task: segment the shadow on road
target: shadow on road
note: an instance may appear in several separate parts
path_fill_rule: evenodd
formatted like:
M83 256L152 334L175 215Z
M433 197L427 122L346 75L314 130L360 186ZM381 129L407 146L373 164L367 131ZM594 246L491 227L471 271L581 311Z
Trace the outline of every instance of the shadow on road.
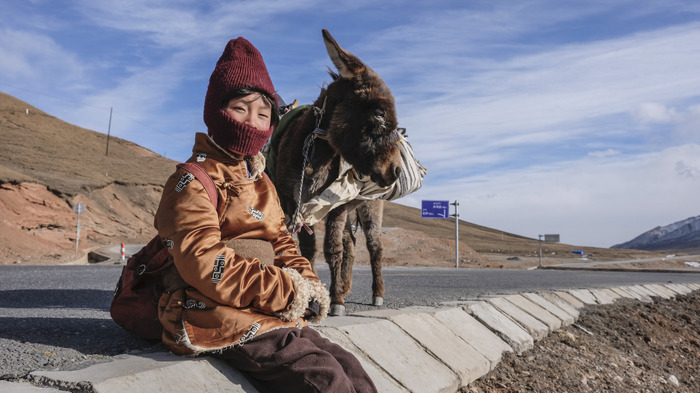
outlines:
M0 338L16 342L21 346L27 345L32 343L74 349L84 354L98 354L110 356L134 350L141 350L159 347L163 345L134 337L114 323L109 315L109 307L113 291L86 289L74 290L48 289L46 290L14 290L0 291L0 308L5 309L0 315Z

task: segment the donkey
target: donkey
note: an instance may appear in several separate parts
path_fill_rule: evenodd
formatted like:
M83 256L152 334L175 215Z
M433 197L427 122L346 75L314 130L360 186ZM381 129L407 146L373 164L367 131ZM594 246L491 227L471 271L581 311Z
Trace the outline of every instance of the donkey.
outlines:
M298 206L319 194L338 176L341 157L363 175L368 176L379 186L386 187L396 181L401 171L401 158L394 135L398 125L394 100L390 90L381 78L357 57L341 48L325 28L322 32L327 51L338 72L329 71L333 81L321 91L313 106L291 120L280 137L274 165L274 180L283 209L292 218ZM349 228L348 213L355 214L366 237L373 275L373 305L383 305L384 284L381 273L382 247L380 238L383 210L383 200L364 201L355 200L332 210L325 218L324 256L331 272L330 294L331 298L331 315L345 315L345 296L350 292L354 257L354 237ZM315 235L302 231L298 235L300 251L313 265L317 252Z

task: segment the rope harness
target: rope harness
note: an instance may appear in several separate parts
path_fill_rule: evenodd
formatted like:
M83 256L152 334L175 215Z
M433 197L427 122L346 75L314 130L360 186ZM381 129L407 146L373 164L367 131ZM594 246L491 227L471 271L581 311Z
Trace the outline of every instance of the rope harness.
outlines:
M296 200L296 207L291 224L292 228L296 229L298 223L297 221L300 214L301 205L305 176L313 174L313 169L310 165L315 153L315 140L319 137L325 137L328 133L319 127L325 113L327 97L325 97L321 108L314 106L312 107L316 120L315 130L305 138L302 153L304 160L301 173L299 187L298 197Z

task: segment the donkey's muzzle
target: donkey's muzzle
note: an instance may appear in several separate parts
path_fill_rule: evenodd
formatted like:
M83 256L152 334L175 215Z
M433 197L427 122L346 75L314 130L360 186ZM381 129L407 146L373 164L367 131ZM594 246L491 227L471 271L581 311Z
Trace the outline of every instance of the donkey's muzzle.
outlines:
M393 166L385 172L381 174L377 173L373 173L371 176L372 181L378 185L382 187L387 187L393 184L398 178L402 170L401 166Z

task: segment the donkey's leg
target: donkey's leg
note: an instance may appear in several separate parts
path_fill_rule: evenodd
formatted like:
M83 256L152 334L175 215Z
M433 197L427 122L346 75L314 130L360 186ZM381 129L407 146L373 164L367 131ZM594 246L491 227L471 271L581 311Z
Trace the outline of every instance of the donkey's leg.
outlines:
M352 226L355 216L355 212L348 212L343 233L343 250L341 271L341 275L343 278L343 285L342 290L345 295L349 294L351 292L352 284L352 271L355 255L355 249L356 239L353 232Z
M330 315L345 315L344 299L346 294L343 289L345 285L342 273L343 245L343 231L347 215L346 209L342 206L331 211L326 217L326 231L324 239L324 256L329 266L331 282L329 288L331 304Z
M315 233L309 234L303 229L297 234L299 243L299 249L302 255L307 259L308 259L315 274L317 274L315 263L315 258L317 254L317 248L316 237Z
M384 300L383 295L385 287L382 276L382 261L383 247L380 239L383 213L383 200L377 200L364 203L356 210L365 235L367 248L369 253L373 279L372 288L373 293L372 304L375 306L381 306Z

